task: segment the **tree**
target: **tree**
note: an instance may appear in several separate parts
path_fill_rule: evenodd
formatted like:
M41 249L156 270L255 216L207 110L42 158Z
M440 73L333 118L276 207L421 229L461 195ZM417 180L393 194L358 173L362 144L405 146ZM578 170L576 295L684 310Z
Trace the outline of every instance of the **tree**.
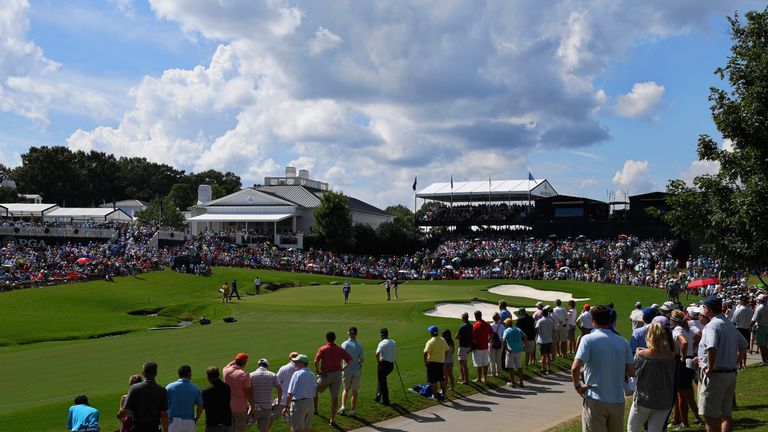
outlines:
M433 212L439 211L446 206L442 203L437 201L431 201L423 204L417 211L415 215L416 220L423 220L425 216Z
M379 242L375 229L367 224L357 223L353 225L354 241L354 249L356 253L367 255L377 255L379 252Z
M415 231L415 222L414 213L410 209L405 206L399 204L394 206L390 206L386 208L386 212L390 214L395 216L394 222L402 227L406 231Z
M699 137L697 152L700 160L719 162L719 171L715 174L696 177L691 188L679 180L672 180L668 185L670 211L664 217L677 233L692 238L700 238L707 253L725 260L729 266L754 271L759 275L768 265L768 217L764 207L768 192L768 93L768 7L761 12L753 11L746 13L746 23L742 23L738 16L729 17L733 45L725 67L718 68L715 72L722 79L728 78L729 91L712 87L710 93L712 118L723 138L731 141L733 149L720 149L715 140L706 134Z
M158 197L150 201L145 209L138 213L137 220L140 225L152 225L157 224L182 229L185 225L185 221L183 215L175 205L174 201L169 197L162 198Z
M330 250L341 251L349 250L352 238L352 219L351 212L348 205L348 199L343 193L330 191L326 191L321 195L319 205L313 211L314 216L313 231L317 233L323 237Z
M0 186L0 203L14 203L22 201L16 190L11 188L7 187Z
M417 235L412 229L408 230L404 229L401 225L394 221L381 223L377 228L376 232L379 242L381 253L390 254L402 254L411 252L415 249L418 242Z
M83 169L84 153L77 154L62 145L53 147L31 147L27 153L21 155L22 165L14 171L14 178L17 183L17 189L18 193L41 194L45 202L69 206L85 206L91 204L92 200L91 184L88 178L87 172Z
M196 195L192 188L192 186L186 183L178 183L173 185L170 191L166 197L169 201L173 203L174 208L178 208L181 210L185 210L196 203Z

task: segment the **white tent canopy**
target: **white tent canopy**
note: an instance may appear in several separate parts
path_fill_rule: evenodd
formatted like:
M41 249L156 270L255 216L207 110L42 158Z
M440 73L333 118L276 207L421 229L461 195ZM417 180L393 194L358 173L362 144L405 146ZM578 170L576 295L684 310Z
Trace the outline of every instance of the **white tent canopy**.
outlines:
M294 216L291 214L257 214L253 213L249 214L239 214L235 213L229 214L218 214L206 213L204 214L188 218L186 222L279 222Z
M101 222L112 221L129 222L133 219L121 209L101 208L73 208L58 208L47 212L44 216L44 220L55 221L84 221L89 220Z
M455 182L433 183L415 194L417 198L428 199L437 201L472 202L495 201L518 201L547 197L558 194L546 179L536 180L503 180L481 181Z
M48 212L59 207L55 204L41 204L19 203L4 203L0 205L0 216L12 218L27 217L41 217Z

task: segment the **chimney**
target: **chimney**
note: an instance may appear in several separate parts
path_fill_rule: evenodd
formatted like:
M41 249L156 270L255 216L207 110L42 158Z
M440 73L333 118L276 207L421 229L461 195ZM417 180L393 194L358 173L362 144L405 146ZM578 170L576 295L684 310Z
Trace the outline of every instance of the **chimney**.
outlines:
M205 185L203 184L198 186L198 194L197 205L205 204L212 201L212 187L209 185Z
M286 167L285 170L285 177L289 177L288 178L292 177L296 177L296 168L294 167Z

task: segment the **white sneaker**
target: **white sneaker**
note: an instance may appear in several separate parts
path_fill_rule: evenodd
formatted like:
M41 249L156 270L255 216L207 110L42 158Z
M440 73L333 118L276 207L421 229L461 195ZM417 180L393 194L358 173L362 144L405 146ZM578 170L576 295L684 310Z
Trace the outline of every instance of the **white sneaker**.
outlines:
M345 407L341 407L337 412L338 415L342 415L342 416L346 415L345 411Z

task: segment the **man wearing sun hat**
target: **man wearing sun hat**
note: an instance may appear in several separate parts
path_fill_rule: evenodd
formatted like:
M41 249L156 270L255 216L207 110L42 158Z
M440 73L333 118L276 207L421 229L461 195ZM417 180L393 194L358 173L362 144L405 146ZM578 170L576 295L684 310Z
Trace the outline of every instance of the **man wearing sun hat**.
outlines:
M288 357L288 361L285 365L281 366L276 374L278 381L283 389L282 399L279 401L280 405L286 406L285 405L287 394L286 390L292 376L296 370L294 363L294 359L300 354L294 351L290 353Z
M290 415L291 430L294 432L309 432L311 428L312 422L314 415L314 405L313 401L316 393L317 384L315 375L307 368L308 362L307 356L303 354L298 354L293 360L296 370L291 377L286 390L287 395L286 400L286 405L283 410L283 415Z
M700 355L698 361L701 372L701 383L699 391L699 413L705 417L707 431L732 429L732 411L736 385L736 374L738 367L738 357L744 353L748 347L748 343L738 331L733 323L726 319L722 313L722 299L716 296L711 296L702 302L703 314L711 321L704 327L699 347Z
M232 415L232 432L244 432L247 427L247 411L251 390L251 383L249 375L244 369L248 361L248 355L241 352L236 355L235 359L228 364L223 370L224 381L230 388L231 393L230 404Z
M449 350L449 347L445 340L440 336L438 327L433 325L427 328L430 334L431 338L426 342L423 354L427 375L427 380L431 387L433 397L440 400L445 397L445 387L444 364L446 355ZM438 383L443 393L437 393Z

